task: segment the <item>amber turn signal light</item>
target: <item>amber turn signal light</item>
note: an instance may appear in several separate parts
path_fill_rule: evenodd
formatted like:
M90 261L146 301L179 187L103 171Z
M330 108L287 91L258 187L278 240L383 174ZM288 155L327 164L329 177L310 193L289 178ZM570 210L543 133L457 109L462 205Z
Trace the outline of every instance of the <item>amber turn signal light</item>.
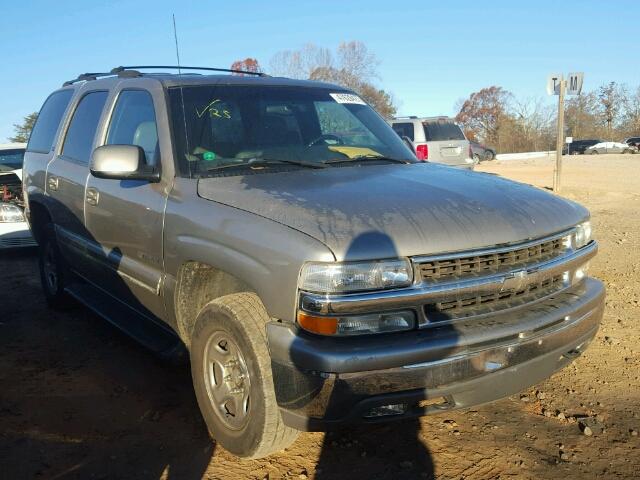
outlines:
M300 311L297 315L298 324L307 331L324 335L336 335L338 328L338 319L333 317L326 317L314 316Z

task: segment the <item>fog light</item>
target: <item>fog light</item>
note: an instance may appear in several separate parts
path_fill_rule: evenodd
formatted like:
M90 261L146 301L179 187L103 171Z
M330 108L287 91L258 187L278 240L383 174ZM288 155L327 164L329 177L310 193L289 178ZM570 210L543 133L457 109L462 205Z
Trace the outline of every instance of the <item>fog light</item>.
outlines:
M363 416L366 418L375 418L389 416L402 415L406 412L407 408L407 404L391 404L372 408L372 409Z

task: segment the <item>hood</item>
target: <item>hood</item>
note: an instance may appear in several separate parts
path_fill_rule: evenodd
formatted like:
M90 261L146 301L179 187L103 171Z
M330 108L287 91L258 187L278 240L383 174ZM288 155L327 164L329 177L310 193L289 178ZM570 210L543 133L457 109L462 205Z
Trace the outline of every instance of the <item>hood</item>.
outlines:
M332 250L337 260L375 259L451 252L525 241L565 230L588 218L588 211L583 207L537 188L507 180L494 175L460 170L432 164L419 163L407 165L396 164L322 169L199 179L198 192L201 197L257 214L298 230L321 241Z

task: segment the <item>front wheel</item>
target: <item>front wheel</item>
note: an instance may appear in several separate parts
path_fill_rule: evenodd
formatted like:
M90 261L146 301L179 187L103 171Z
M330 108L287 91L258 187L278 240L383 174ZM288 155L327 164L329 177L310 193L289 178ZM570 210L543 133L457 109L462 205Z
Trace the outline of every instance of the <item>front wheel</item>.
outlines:
M266 324L269 318L259 298L253 293L240 293L225 296L208 303L198 315L192 336L190 354L192 375L197 401L210 433L225 449L238 456L248 458L260 458L288 447L297 437L298 431L284 425L276 400L266 335Z
M589 153L592 155L597 155L599 152L597 150L593 150Z

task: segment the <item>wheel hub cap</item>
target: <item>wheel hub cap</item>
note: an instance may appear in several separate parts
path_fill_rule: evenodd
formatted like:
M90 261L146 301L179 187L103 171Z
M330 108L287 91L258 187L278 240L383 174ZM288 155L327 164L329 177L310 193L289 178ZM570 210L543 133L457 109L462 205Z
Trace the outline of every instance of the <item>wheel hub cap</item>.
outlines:
M221 421L229 428L233 430L240 430L248 420L249 407L250 379L248 369L242 353L236 344L226 332L215 332L209 339L205 348L204 365L205 384L208 396L214 411Z

